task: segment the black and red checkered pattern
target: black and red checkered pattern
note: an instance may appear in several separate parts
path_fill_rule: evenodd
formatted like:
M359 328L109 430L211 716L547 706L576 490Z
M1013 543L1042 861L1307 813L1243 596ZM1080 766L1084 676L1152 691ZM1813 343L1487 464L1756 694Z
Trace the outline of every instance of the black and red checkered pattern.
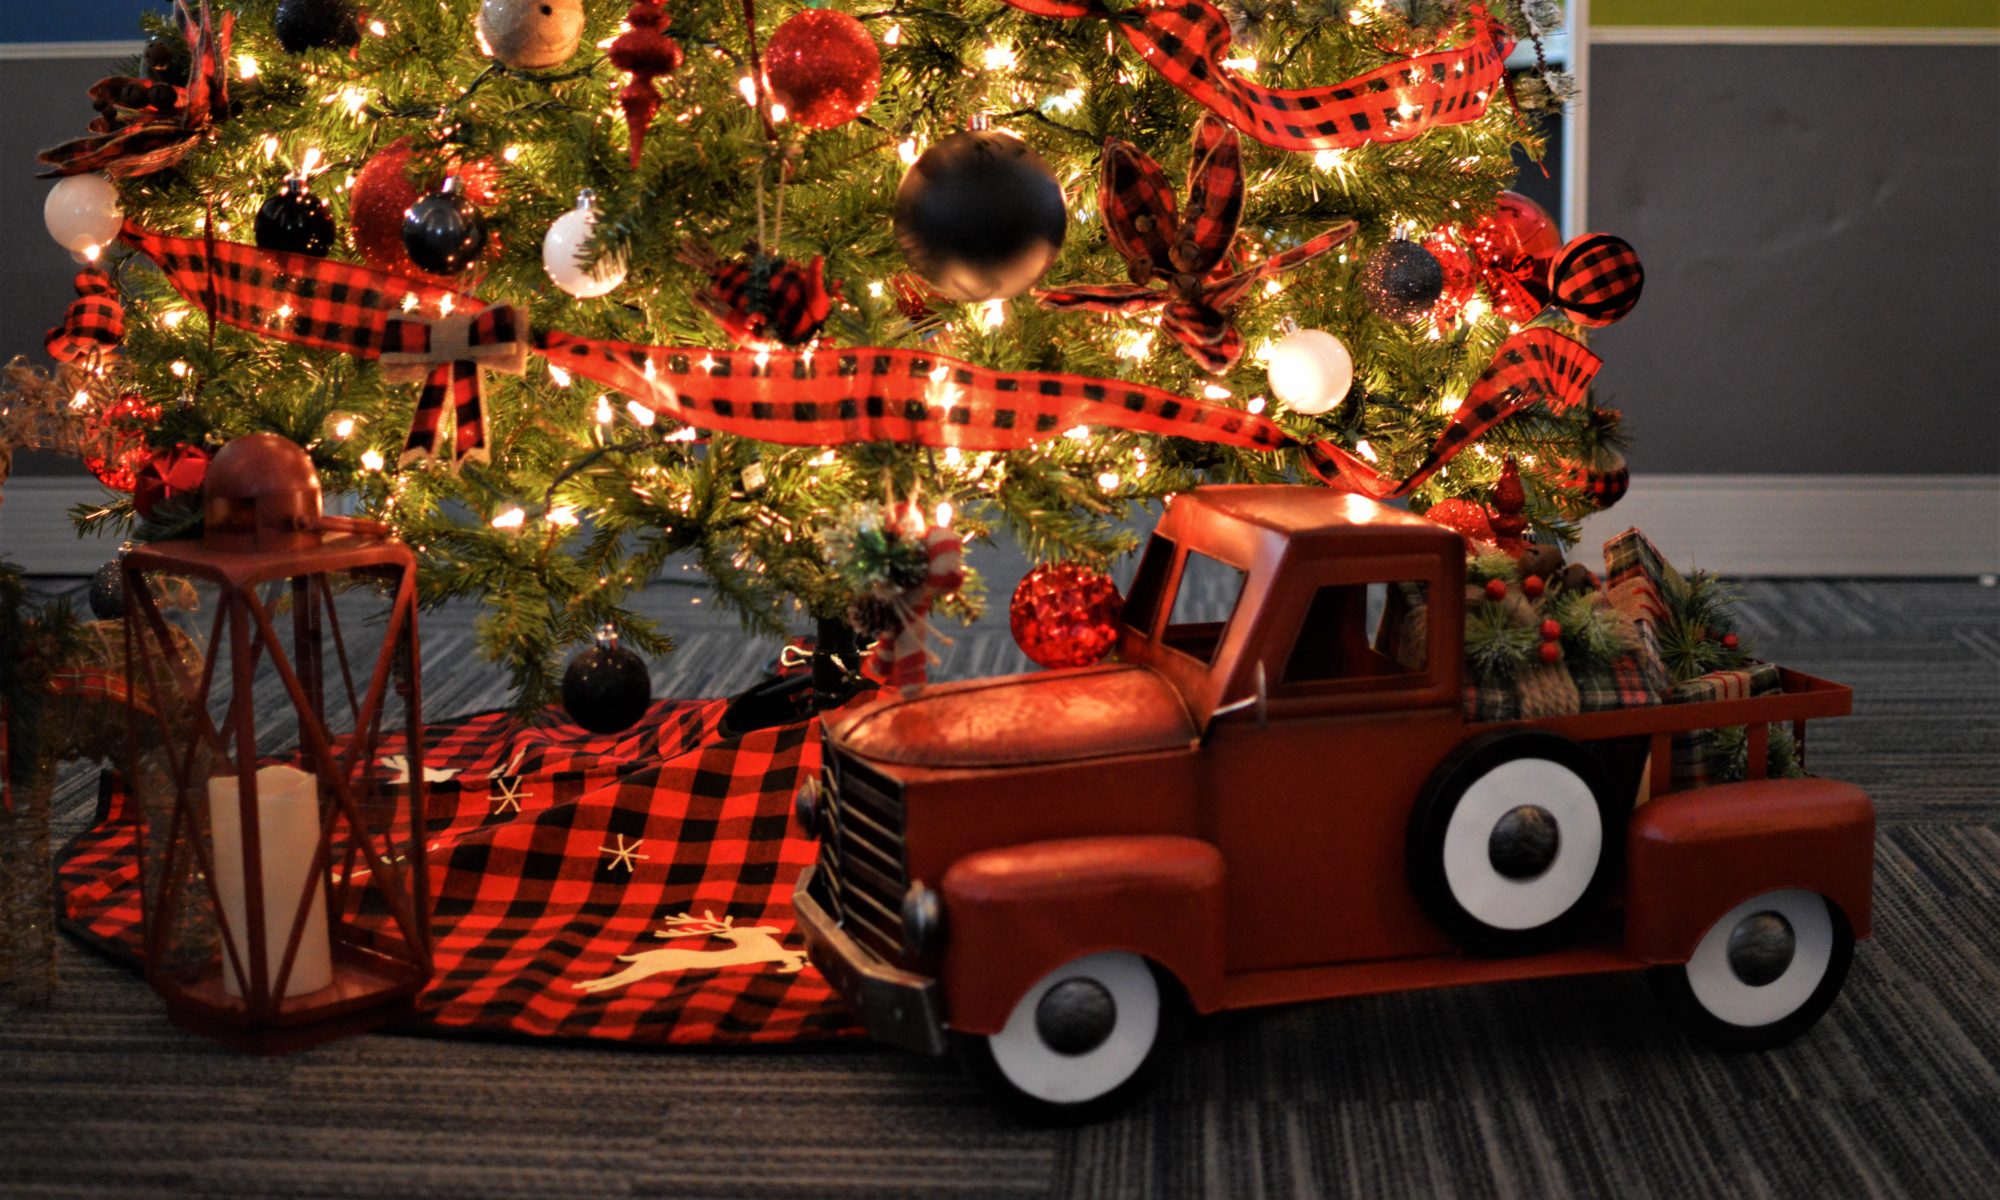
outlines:
M1100 207L1111 242L1127 261L1130 284L1065 286L1036 292L1037 301L1046 308L1126 314L1161 308L1161 325L1205 371L1220 375L1232 368L1242 353L1242 340L1229 315L1253 284L1305 263L1337 245L1358 227L1351 220L1241 271L1230 271L1228 261L1242 214L1244 194L1240 139L1224 120L1208 114L1196 124L1186 209L1178 210L1162 168L1136 147L1115 138L1106 141L1102 157Z
M1498 349L1418 468L1399 482L1390 481L1359 456L1326 442L1307 448L1308 457L1322 460L1314 467L1330 485L1377 498L1404 497L1497 423L1538 402L1557 414L1582 401L1602 361L1575 340L1540 325L1512 334Z
M822 976L793 959L704 967L677 953L677 965L617 987L585 989L629 966L620 956L726 950L732 943L704 935L657 937L683 914L769 928L783 952L803 950L789 902L793 885L816 851L790 818L797 781L820 768L817 726L809 721L723 739L717 727L725 701L660 701L632 731L592 736L556 716L529 727L492 712L428 728L426 773L451 775L428 784L430 860L437 973L420 1001L420 1023L438 1030L670 1043L758 1043L851 1036L857 1032ZM135 959L140 943L136 823L123 796L108 787L97 823L65 850L59 868L66 928Z
M45 350L58 362L72 362L85 357L110 353L121 343L125 332L125 315L116 286L107 273L95 267L87 267L75 276L73 282L78 298L68 305L61 325L50 328L45 335Z
M1459 46L1402 60L1332 85L1301 89L1268 88L1249 82L1221 65L1231 41L1227 18L1205 0L1165 0L1115 12L1093 0L1006 0L1010 5L1033 14L1057 18L1101 18L1111 20L1125 39L1164 79L1244 133L1269 146L1296 151L1339 149L1409 140L1433 128L1476 120L1503 85L1505 59L1515 42L1510 33L1480 5L1470 6L1467 35Z
M1594 510L1602 511L1616 504L1629 491L1630 477L1629 467L1623 455L1613 451L1606 451L1599 460L1588 465L1573 465L1564 472L1563 479L1566 485L1579 491Z
M1556 257L1550 269L1550 290L1554 304L1579 325L1604 327L1628 315L1640 300L1645 274L1636 252L1625 240L1606 233L1585 233L1570 241Z

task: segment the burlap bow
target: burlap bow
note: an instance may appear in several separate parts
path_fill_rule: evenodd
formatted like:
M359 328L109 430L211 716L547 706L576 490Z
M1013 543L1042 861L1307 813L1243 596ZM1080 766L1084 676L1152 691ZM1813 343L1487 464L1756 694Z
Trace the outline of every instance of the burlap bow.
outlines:
M469 461L487 462L486 423L481 371L485 368L519 375L525 371L530 342L527 314L513 305L496 305L470 314L452 314L433 319L411 316L390 317L385 326L380 368L387 382L424 382L401 461L403 465L435 455L441 418L448 396L455 419L454 466Z

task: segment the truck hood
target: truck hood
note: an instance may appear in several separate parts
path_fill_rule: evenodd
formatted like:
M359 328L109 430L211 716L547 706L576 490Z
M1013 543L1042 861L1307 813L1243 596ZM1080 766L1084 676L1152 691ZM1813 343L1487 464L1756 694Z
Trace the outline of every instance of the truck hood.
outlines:
M911 695L889 698L833 720L828 727L832 742L844 751L879 762L934 768L971 768L1049 764L1187 747L1198 741L1199 733L1179 694L1163 678L1142 666L1121 664L967 681L928 687Z

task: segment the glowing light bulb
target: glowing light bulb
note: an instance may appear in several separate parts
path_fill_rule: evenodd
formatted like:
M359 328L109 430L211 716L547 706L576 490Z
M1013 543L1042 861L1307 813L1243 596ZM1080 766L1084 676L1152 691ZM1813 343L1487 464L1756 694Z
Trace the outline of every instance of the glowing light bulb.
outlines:
M949 528L953 521L955 514L954 506L947 500L938 502L934 512L934 526L941 528Z
M371 472L376 472L382 470L385 464L384 456L378 451L371 449L364 452L361 457L361 464L364 469Z
M259 64L252 54L244 53L238 55L236 61L240 80L250 80L256 78L259 73Z
M1117 473L1107 470L1097 476L1096 481L1101 489L1108 491L1116 489L1121 481Z
M982 65L989 70L1004 70L1014 67L1018 60L1014 48L1006 43L999 43L986 48L982 55Z
M636 400L627 401L626 410L635 423L643 427L651 427L656 423L657 415L654 411Z
M334 430L335 438L345 439L353 435L356 425L354 418L350 417L342 417L335 423Z
M495 528L505 529L520 528L525 522L526 517L524 510L517 506L511 506L492 518L490 524Z

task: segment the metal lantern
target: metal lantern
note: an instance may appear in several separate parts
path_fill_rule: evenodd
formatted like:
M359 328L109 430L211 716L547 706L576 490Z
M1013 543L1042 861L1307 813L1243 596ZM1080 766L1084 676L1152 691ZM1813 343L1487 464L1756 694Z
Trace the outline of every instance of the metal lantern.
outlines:
M128 597L124 638L131 693L128 779L144 816L144 949L148 976L177 1022L254 1049L285 1050L405 1015L432 972L424 836L424 786L414 557L408 547L375 523L322 515L319 480L304 450L273 434L238 437L214 457L203 488L203 537L135 547L122 559ZM184 576L216 594L205 650L185 634L150 580ZM354 609L387 605L386 622L354 621ZM403 729L385 742L384 719L399 702ZM402 756L395 779L384 777L383 749ZM361 639L378 633L379 649L361 651Z

